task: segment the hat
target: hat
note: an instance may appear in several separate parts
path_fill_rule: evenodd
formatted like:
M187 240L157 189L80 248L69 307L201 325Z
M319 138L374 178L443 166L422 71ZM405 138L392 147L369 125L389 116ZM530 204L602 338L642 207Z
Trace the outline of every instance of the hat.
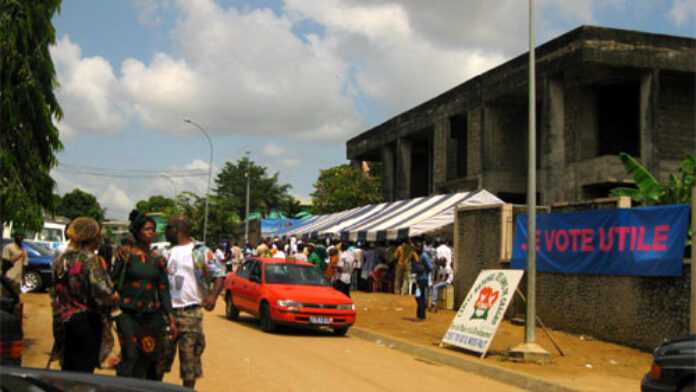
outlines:
M67 235L70 240L80 243L94 240L100 237L101 233L101 228L97 221L92 218L86 217L77 217L69 225L67 229Z

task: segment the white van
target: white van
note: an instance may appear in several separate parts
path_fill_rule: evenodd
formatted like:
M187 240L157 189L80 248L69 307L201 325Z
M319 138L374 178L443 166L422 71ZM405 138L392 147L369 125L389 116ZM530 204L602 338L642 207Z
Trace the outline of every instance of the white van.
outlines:
M64 224L53 222L45 222L41 231L35 233L31 232L26 233L25 239L33 242L37 242L43 244L54 252L62 252L66 247L68 242L65 236L65 229L66 225ZM12 228L12 222L5 224L3 228L3 238L11 238Z

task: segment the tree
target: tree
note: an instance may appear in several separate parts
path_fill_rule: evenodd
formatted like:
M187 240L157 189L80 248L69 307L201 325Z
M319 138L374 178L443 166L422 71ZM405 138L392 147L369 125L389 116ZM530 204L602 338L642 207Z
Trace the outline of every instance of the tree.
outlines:
M71 192L64 195L56 209L56 213L71 219L82 216L91 217L100 222L104 220L105 210L100 205L95 196L76 188Z
M636 187L634 188L619 187L612 190L610 195L615 197L620 196L628 196L635 202L642 204L665 204L690 203L691 199L691 190L696 182L696 156L688 156L681 163L677 174L671 174L667 182L663 183L659 182L655 176L636 159L625 153L621 153L620 157L628 174L632 175L635 181Z
M145 213L158 212L164 213L165 216L169 216L177 210L177 204L176 200L159 195L150 196L147 200L141 200L136 203L136 208L140 211Z
M59 132L53 121L62 118L62 111L53 92L57 85L54 66L48 47L55 43L55 30L51 19L60 7L61 0L24 1L12 0L0 0L0 168L0 222L14 221L17 226L39 231L43 223L43 211L52 211L54 181L49 174L50 170L56 163L55 153L63 148L59 138Z
M299 204L289 193L291 186L287 184L279 184L278 173L269 176L266 167L258 165L245 156L235 163L226 162L224 167L215 180L216 186L215 192L218 198L228 207L232 209L242 220L246 218L245 212L246 204L246 175L248 171L250 178L250 211L258 211L265 215L273 209L279 210L287 214L289 209L293 212L299 209Z
M314 184L315 190L311 195L313 204L313 212L319 214L331 213L364 205L378 203L383 200L381 191L379 178L355 169L351 165L345 164L326 169L320 171L320 175L316 183Z

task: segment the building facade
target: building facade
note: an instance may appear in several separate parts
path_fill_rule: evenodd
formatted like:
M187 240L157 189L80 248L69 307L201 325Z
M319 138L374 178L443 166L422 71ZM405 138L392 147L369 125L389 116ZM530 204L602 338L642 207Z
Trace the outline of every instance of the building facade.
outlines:
M604 197L613 188L630 182L618 157L621 151L638 158L654 173L663 178L677 169L679 162L689 154L696 154L696 39L587 26L582 26L536 48L537 96L537 157L538 201L544 204ZM347 142L347 156L355 165L362 161L382 162L382 183L385 200L389 201L433 194L486 188L507 202L524 203L526 198L528 99L528 54L523 54L357 136Z

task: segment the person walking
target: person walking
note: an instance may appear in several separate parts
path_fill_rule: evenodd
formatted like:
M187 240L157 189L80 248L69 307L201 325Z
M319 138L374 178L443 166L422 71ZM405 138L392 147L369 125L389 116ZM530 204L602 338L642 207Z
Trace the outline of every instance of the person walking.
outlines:
M404 240L394 253L394 257L397 261L395 272L394 292L397 294L404 295L409 292L408 284L411 273L411 266L413 262L419 260L418 254L409 240Z
M107 273L105 261L95 254L101 241L101 230L99 225L93 218L79 217L71 222L67 230L70 246L52 261L52 270L54 286L51 292L51 303L53 314L54 349L51 354L51 359L58 357L62 370L89 373L93 373L100 363L100 354L104 327L110 325L107 321L111 307L117 303L119 298Z
M176 334L176 325L173 317L165 258L150 248L156 233L154 219L134 209L129 216L130 223L129 230L133 236L135 243L132 247L117 250L116 260L112 269L112 276L119 294L122 313L116 320L121 348L122 360L116 367L117 376L157 380L162 379L157 368L163 350L162 337L168 325L172 334Z
M175 317L177 334L174 340L165 340L165 354L160 365L160 372L170 372L178 348L180 368L180 376L185 387L194 388L197 379L203 376L202 357L206 344L203 329L203 310L212 311L223 288L223 280L225 276L224 267L217 262L212 252L204 244L195 244L191 236L191 225L189 220L182 216L176 216L169 219L165 234L168 241L175 245L167 251L167 268L168 268L173 311Z
M5 276L12 284L15 291L20 292L23 282L24 268L28 261L28 256L22 245L24 238L23 234L19 233L15 233L14 237L12 242L4 246L2 250L2 256L3 270L6 270Z
M420 257L412 261L411 271L416 274L416 281L417 287L415 295L417 304L417 316L418 320L425 320L426 316L426 311L429 275L433 268L430 254L420 244L416 247L416 251L420 253Z

